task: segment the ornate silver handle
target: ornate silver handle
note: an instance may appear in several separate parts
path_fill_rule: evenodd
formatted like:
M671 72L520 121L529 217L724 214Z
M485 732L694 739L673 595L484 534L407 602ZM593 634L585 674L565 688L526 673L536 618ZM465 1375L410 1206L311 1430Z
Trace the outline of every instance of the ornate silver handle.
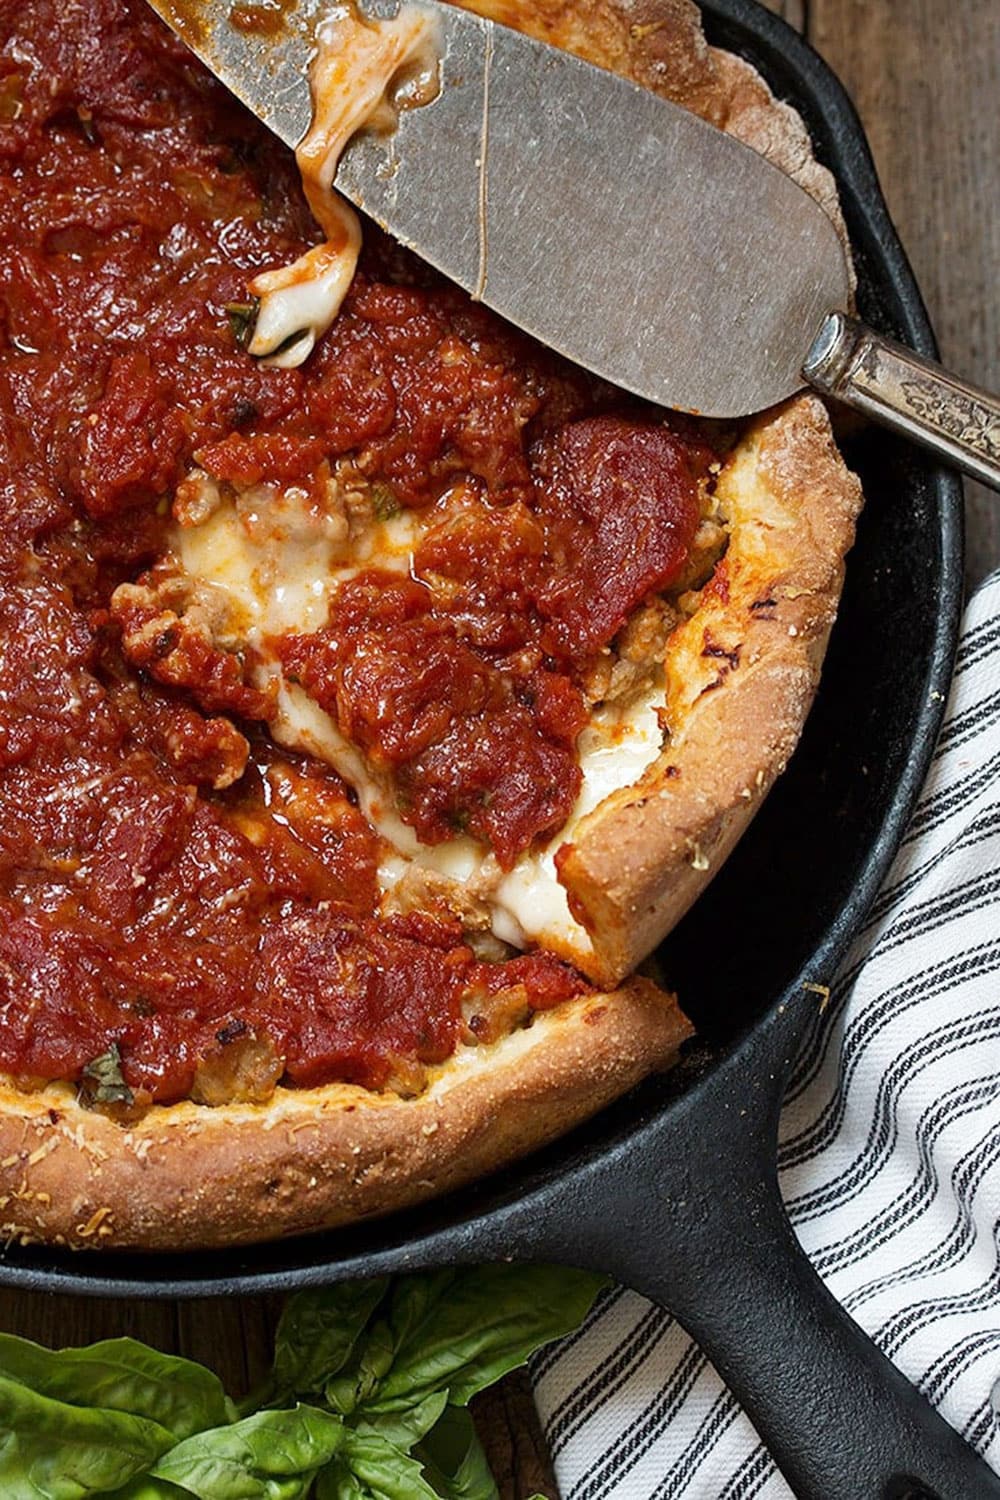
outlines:
M918 442L991 487L1000 490L1000 402L994 395L962 382L939 366L895 342L881 337L860 322L839 312L829 315L803 366L803 375L819 392L836 398Z

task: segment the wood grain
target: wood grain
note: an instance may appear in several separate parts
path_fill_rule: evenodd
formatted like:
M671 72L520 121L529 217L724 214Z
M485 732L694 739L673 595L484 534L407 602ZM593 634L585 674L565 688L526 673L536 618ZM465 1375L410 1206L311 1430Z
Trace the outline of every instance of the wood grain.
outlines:
M909 255L936 330L944 362L958 374L993 391L1000 391L1000 108L1000 5L994 0L769 0L770 7L801 28L849 89L865 125L889 208ZM967 484L967 574L970 586L1000 564L1000 500L982 485Z
M762 0L766 7L780 15L797 30L804 33L806 29L807 11L808 0Z
M117 1301L0 1291L0 1328L52 1347L70 1346L128 1334L167 1352L179 1352L212 1368L222 1379L230 1395L239 1398L261 1378L268 1368L279 1299L252 1298L187 1301L161 1300Z
M848 85L866 125L890 206L913 262L939 336L943 355L959 373L1000 390L1000 302L995 284L1000 255L1000 8L999 0L770 0L771 6L808 36ZM165 1350L181 1351L215 1368L235 1396L246 1390L265 1370L276 1313L275 1300L250 1298L229 1301L116 1303L0 1292L0 1327L57 1347L128 1332ZM537 1490L556 1496L525 1375L518 1375L477 1404L477 1418L500 1482L503 1500L522 1500ZM975 487L970 495L969 576L975 580L1000 563L1000 501Z

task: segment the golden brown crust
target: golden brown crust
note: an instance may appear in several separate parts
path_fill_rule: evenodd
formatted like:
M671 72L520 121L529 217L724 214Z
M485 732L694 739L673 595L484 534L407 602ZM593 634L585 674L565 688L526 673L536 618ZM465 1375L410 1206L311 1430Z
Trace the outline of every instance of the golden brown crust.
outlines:
M427 1092L409 1101L340 1084L313 1091L278 1091L269 1105L158 1106L128 1129L81 1107L67 1085L28 1095L0 1084L0 1231L10 1240L160 1249L244 1243L341 1224L429 1198L503 1165L595 1112L646 1074L669 1064L690 1028L672 999L638 978L613 993L573 1001L490 1047L465 1049L435 1072ZM835 451L824 410L803 398L753 424L720 476L720 492L732 534L724 571L671 639L667 660L670 745L639 786L613 797L581 824L562 861L562 878L596 942L592 973L610 985L647 952L688 906L734 844L793 749L814 690L861 498ZM803 126L744 63L708 48L689 0L468 0L466 5L611 66L740 136L789 171L840 221L831 178L811 159Z
M410 1101L345 1085L302 1091L279 1090L270 1105L208 1108L190 1103L154 1108L129 1129L80 1106L69 1086L55 1085L30 1096L0 1083L0 1231L7 1242L172 1250L247 1243L326 1228L387 1212L452 1189L506 1163L569 1129L654 1070L668 1066L691 1029L673 999L645 980L635 979L612 995L591 995L536 1016L531 1026L488 1048L466 1048L436 1072L426 1093Z

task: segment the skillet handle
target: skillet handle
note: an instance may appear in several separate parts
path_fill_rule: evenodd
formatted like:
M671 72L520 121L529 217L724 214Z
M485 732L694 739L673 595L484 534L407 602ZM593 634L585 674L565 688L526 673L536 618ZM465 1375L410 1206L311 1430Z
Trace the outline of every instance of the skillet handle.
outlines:
M669 1309L700 1345L743 1406L799 1500L1000 1500L1000 1480L931 1407L831 1296L797 1242L780 1199L775 1163L778 1104L746 1092L716 1097L701 1122L715 1149L716 1168L706 1186L691 1172L679 1183L663 1157L659 1184L649 1181L641 1228L604 1235L601 1263L618 1278ZM602 1208L606 1222L628 1222L627 1188L616 1206L614 1185Z
M767 1193L754 1220L728 1215L724 1248L715 1237L704 1245L704 1261L680 1287L672 1274L662 1282L656 1267L618 1266L618 1274L648 1296L665 1301L708 1356L748 1414L799 1500L986 1500L1000 1496L1000 1481L885 1357L833 1299L799 1247L783 1212Z

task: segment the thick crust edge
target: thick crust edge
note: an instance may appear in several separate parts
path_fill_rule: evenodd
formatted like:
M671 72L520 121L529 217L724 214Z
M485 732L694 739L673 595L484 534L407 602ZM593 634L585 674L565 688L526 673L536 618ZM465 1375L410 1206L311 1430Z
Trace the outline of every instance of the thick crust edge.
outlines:
M494 1171L587 1118L649 1073L669 1066L692 1029L673 999L645 980L636 979L612 994L591 994L535 1017L532 1024L489 1047L465 1048L433 1074L428 1090L413 1100L342 1084L306 1091L279 1090L267 1105L209 1108L189 1103L154 1108L128 1128L80 1105L70 1087L57 1084L31 1095L0 1082L0 1233L8 1243L167 1250L233 1246L329 1228L417 1203Z
M793 753L813 698L841 590L844 556L852 542L861 489L836 452L825 410L815 398L799 398L778 415L758 421L743 438L719 479L719 495L730 522L730 546L695 613L671 638L667 658L669 742L663 755L639 785L605 802L581 826L573 843L562 850L560 873L575 912L592 936L596 961L590 966L599 982L611 983L643 958L680 919L723 863Z

